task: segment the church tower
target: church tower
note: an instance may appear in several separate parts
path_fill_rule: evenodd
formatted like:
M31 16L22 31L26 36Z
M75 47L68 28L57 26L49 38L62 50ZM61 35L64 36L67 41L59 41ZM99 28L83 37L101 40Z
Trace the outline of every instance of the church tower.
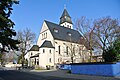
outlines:
M60 24L59 22L60 26L63 26L68 28L73 29L73 25L71 19L71 18L66 9L65 7L62 15L60 18Z

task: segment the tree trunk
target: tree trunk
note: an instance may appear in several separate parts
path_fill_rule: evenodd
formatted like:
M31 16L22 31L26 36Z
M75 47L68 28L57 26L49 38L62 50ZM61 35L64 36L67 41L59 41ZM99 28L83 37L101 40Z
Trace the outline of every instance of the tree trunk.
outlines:
M24 51L22 54L22 68L24 68Z
M73 55L71 58L71 62L74 63L73 59Z

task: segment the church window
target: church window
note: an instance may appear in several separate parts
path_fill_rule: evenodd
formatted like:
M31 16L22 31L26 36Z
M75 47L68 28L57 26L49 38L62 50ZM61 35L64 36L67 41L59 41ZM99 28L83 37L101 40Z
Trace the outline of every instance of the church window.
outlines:
M58 46L58 49L60 55L60 46Z
M51 49L50 48L49 53L51 53Z
M45 53L45 49L43 49L43 53Z
M59 59L58 57L58 61L59 63Z
M58 43L56 42L55 42L56 44Z
M42 40L44 37L42 33L42 35Z
M69 25L66 26L69 28Z
M50 57L49 60L50 64L52 62Z
M46 33L46 39L47 37L47 31Z
M37 61L37 65L39 65L39 61Z
M34 53L31 53L31 57L33 54Z
M63 43L64 45L66 44L64 43Z
M68 32L68 36L71 36L73 34L69 33Z
M34 64L36 64L36 57L35 60Z
M44 34L44 39L45 37L45 32Z
M66 55L68 55L68 45L66 48Z
M58 29L54 29L54 32L58 33Z

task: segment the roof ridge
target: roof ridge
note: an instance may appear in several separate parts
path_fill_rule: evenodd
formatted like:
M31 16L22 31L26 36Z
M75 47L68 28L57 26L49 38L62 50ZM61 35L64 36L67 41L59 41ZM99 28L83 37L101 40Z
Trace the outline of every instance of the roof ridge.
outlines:
M68 28L60 25L56 23L51 22L46 20L43 21L48 22L56 25L60 27L64 27L63 28L75 31L79 32L77 30Z

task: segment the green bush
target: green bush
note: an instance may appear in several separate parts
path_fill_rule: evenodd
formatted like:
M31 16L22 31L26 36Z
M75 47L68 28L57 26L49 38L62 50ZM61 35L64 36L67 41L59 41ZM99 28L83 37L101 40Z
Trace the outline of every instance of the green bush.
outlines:
M103 53L103 57L106 63L107 62L113 62L117 61L116 55L117 56L116 52L113 47L110 46L110 47L106 49Z
M120 39L116 39L111 46L110 46L105 50L103 52L103 57L106 63L107 62L116 62L120 61Z

